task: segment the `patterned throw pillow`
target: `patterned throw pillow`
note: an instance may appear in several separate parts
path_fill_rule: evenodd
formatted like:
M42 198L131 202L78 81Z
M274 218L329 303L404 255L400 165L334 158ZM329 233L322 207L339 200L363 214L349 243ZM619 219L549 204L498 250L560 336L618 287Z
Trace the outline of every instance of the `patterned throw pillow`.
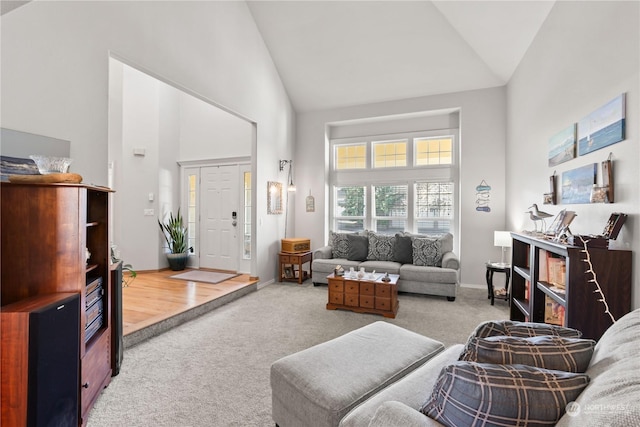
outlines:
M394 256L395 236L386 235L369 232L368 237L368 251L367 258L368 260L383 261L393 261Z
M412 240L413 260L413 264L417 266L428 266L441 267L442 263L442 248L440 240L434 239L414 237Z
M449 427L467 426L474 427L493 425L506 426L522 426L526 425L553 426L564 415L567 404L575 400L589 383L589 375L543 369L522 365L499 365L469 362L457 362L443 368L430 396L420 410L424 414Z
M471 338L458 360L465 361L499 364L522 364L541 368L572 372L585 372L589 365L596 342L592 340L572 338L565 338L557 336L541 336L524 338L508 336L495 336L484 338Z
M349 250L348 233L342 233L330 232L329 239L329 244L332 248L332 258L338 258L347 259Z

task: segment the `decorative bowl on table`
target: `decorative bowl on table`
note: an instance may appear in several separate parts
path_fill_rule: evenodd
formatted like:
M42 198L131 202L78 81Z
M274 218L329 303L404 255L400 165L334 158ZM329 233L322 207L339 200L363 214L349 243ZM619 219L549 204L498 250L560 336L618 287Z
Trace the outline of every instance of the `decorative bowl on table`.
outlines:
M35 162L40 174L63 173L67 173L69 166L72 162L72 159L63 157L55 157L36 155L30 155L29 157Z

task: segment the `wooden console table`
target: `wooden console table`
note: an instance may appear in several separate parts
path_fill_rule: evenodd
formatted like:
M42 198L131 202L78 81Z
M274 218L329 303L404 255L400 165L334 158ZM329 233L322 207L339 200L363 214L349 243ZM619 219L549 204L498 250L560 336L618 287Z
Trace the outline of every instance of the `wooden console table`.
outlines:
M399 276L394 274L389 274L391 282L383 282L379 280L351 279L331 274L327 277L328 281L328 301L326 308L330 310L341 309L349 310L360 313L366 313L379 314L389 318L395 318L398 311L399 305L397 294L397 283Z
M307 252L301 253L291 253L279 252L279 273L280 281L296 282L301 285L306 280L312 277L311 266L313 256L311 251ZM308 270L303 270L303 264L309 263Z

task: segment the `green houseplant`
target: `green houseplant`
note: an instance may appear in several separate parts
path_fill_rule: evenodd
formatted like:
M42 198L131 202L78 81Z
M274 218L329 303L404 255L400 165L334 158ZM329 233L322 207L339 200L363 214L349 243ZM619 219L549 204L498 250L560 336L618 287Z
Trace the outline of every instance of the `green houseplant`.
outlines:
M186 267L188 256L188 251L193 249L187 247L187 227L185 226L179 208L175 216L170 211L168 221L164 222L158 221L159 227L168 245L169 251L167 257L171 270L177 271L182 270Z

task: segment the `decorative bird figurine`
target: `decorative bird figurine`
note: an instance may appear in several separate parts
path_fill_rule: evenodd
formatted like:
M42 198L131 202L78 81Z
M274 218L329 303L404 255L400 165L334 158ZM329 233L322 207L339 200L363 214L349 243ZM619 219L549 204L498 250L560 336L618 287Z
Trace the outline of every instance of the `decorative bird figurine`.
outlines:
M534 203L533 205L529 207L527 212L530 214L530 218L534 223L535 230L534 231L538 232L537 225L537 221L541 221L542 223L540 232L544 232L546 228L546 223L545 219L553 216L553 215L543 211L539 211L537 204Z

